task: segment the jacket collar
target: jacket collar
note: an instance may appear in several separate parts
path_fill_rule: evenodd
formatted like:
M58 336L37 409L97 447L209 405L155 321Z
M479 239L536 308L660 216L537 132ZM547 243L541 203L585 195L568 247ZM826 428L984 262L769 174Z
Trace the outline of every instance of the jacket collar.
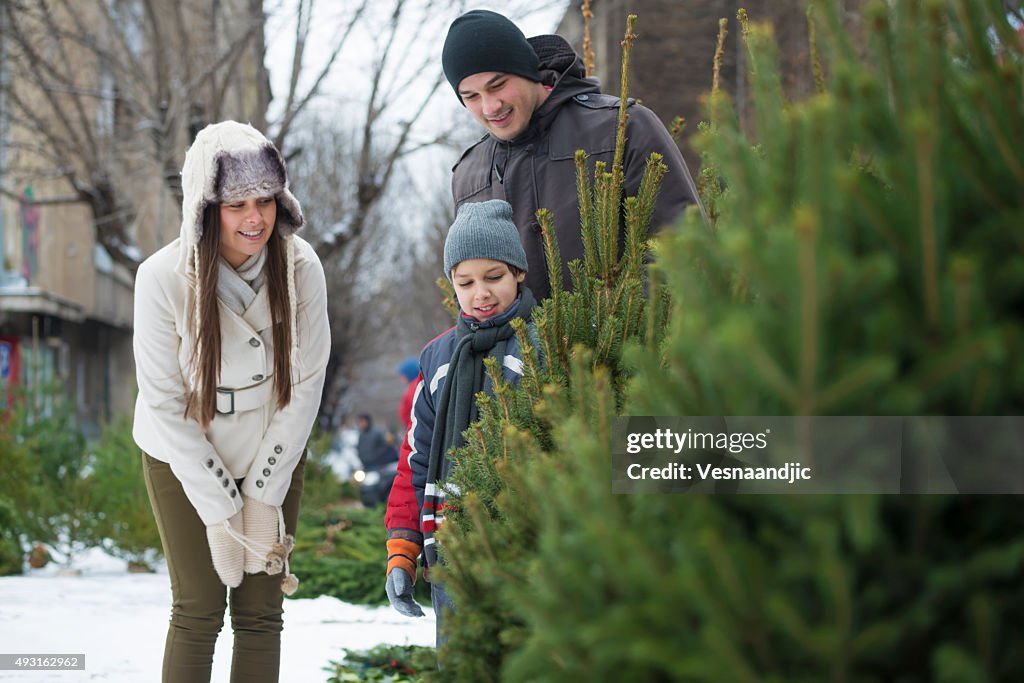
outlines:
M268 286L262 286L256 297L240 316L221 302L218 307L221 322L222 338L226 335L226 330L231 329L230 325L241 327L245 334L250 335L261 332L271 327L273 320L269 303Z

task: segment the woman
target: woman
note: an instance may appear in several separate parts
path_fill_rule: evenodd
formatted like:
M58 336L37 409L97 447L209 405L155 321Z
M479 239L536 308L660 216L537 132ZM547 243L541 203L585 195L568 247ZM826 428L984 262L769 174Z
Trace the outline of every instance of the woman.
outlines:
M167 561L173 596L172 614L164 653L163 682L209 681L216 637L223 624L226 597L230 604L234 643L231 681L278 681L283 595L294 591L298 581L287 571L302 489L305 444L318 411L330 345L323 268L310 245L294 234L305 222L298 202L288 189L284 161L275 146L251 126L227 121L205 127L187 152L182 172L183 218L180 237L151 256L139 268L136 279L134 348L139 389L133 435L144 454L146 483Z

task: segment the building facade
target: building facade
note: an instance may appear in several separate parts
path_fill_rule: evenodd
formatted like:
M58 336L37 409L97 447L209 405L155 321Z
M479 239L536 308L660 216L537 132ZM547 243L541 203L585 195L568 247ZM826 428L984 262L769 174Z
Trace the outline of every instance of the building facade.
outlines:
M206 0L185 4L169 0L87 0L79 3L33 2L0 4L0 412L9 408L20 392L57 391L73 403L80 426L94 436L104 420L132 408L136 391L131 343L134 265L178 234L180 222L180 168L187 147L203 124L232 117L263 126L270 95L265 67L262 4L255 0Z

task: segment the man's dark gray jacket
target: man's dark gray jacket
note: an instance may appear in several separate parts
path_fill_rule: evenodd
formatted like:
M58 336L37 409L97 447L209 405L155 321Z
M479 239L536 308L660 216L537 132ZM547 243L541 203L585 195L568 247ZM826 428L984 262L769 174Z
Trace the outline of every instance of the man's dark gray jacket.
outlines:
M591 178L596 160L604 161L608 170L612 167L618 118L619 98L600 93L598 80L584 77L582 61L562 37L547 35L529 39L540 58L542 76L555 87L534 114L525 133L508 143L488 134L467 150L453 169L452 189L455 205L503 198L511 204L530 268L524 283L541 299L551 296L540 227L535 216L539 207L551 210L563 267L563 285L570 286L568 262L584 258L576 189L575 150L586 150ZM667 169L651 221L652 232L677 219L686 207L698 203L696 188L677 145L655 114L639 104L629 105L624 156L624 196L636 196L650 153L662 153ZM625 238L620 234L620 250Z

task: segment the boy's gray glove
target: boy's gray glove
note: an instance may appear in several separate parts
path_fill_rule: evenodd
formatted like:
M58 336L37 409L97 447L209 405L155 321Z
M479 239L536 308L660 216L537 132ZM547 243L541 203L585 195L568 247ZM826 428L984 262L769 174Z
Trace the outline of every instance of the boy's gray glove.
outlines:
M211 557L215 571L223 584L230 588L238 587L242 582L245 552L243 545L239 542L228 528L229 525L236 533L242 530L242 515L240 511L230 518L221 522L206 527L207 536Z
M407 572L399 567L395 567L388 573L385 588L391 606L404 616L413 617L425 616L423 610L413 599L413 581Z

